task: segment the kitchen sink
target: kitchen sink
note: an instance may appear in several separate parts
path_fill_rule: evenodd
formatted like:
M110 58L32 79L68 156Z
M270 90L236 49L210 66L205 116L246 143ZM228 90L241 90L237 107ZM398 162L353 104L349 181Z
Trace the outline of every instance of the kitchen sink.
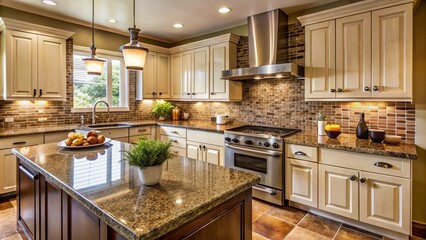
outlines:
M99 124L94 124L88 125L85 127L90 128L96 129L105 128L115 128L126 127L130 127L131 125L127 123L103 123Z

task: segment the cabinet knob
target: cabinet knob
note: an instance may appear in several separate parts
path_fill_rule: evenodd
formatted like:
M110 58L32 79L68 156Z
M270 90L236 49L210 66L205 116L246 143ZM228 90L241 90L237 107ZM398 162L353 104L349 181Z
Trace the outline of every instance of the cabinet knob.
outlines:
M192 93L192 95L196 95L196 93Z
M39 97L42 97L43 93L42 89L40 89L39 92Z
M339 88L338 87L337 92L343 92L343 89Z
M361 178L360 181L361 183L365 183L366 182L366 178Z
M370 91L370 87L366 86L364 87L364 91L366 91L366 92Z
M356 176L354 175L353 174L350 178L351 181L355 181L356 180Z
M200 151L202 148L202 146L200 144L199 147Z
M373 89L373 91L378 91L379 89L379 87L378 86L374 86Z
M163 93L161 92L159 92L160 97Z
M213 95L216 93L212 92L209 94Z
M37 97L36 96L37 92L36 94L36 89L34 89L33 92L33 97Z
M202 146L204 151L206 150L206 146L204 145Z
M188 95L192 95L189 93L185 94Z
M152 95L155 96L156 94L156 92L152 92Z
M337 90L334 89L330 89L330 92L333 93Z

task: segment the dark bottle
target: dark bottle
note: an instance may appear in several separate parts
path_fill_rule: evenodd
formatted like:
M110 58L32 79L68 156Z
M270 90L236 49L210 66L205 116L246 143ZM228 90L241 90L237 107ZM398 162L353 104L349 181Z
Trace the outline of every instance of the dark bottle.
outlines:
M368 127L366 123L365 122L364 117L364 113L361 113L361 115L360 120L357 126L356 133L357 138L360 139L368 139L369 137Z

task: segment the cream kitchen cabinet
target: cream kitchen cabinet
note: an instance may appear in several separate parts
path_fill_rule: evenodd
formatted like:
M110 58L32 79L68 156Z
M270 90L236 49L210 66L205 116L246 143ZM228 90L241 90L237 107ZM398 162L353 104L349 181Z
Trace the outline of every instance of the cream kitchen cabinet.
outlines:
M242 83L236 81L222 80L221 77L222 71L229 69L233 69L237 67L236 56L236 44L231 42L223 43L210 46L210 100L242 100Z
M225 162L224 145L223 134L203 131L191 130L187 130L187 142L186 146L187 150L187 157L199 160L204 161L218 165L224 166Z
M136 144L139 140L142 137L146 139L155 139L155 130L154 132L155 127L152 127L153 129L152 128L151 130L151 126L141 126L137 127L133 127L129 128L129 143L134 144Z
M0 89L2 93L2 98L8 100L57 100L66 101L66 39L74 33L9 19L2 18L1 46L3 46L1 50L5 57L2 63L3 73Z
M335 91L330 91L335 88L335 20L325 22L309 25L305 27L305 98L310 99L314 99L335 98Z
M189 95L184 94L184 93L188 87L188 86L184 85L188 82L183 82L183 60L182 53L178 53L171 55L171 98L176 99L186 99L190 97Z
M145 64L144 69L142 72L142 77L141 82L137 82L137 100L148 99L169 99L171 96L171 80L170 75L171 69L170 55L161 53L149 52L147 55Z
M198 99L209 99L209 46L200 48L188 51L182 53L182 78L181 80L182 92L181 96L187 96L183 98Z
M413 19L413 3L377 10L372 12L372 69L372 84L373 88L372 94L373 98L394 99L412 99L412 87L413 83L412 76Z
M1 138L0 141L0 195L5 194L16 191L16 168L17 170L16 156L11 152L12 148L18 148L35 145L43 144L44 137L43 134L36 134L32 135L27 135L11 137Z
M187 135L187 131L185 128L181 128L165 126L158 126L157 129L157 133L156 138L162 141L166 142L171 141L172 143L172 147L171 149L172 153L185 157L187 156L186 139Z
M305 27L305 99L309 101L339 100L346 101L350 100L397 101L412 101L412 59L413 3L405 1L395 1L391 3L376 1L369 1L362 5L358 3L350 4L334 9L332 14L328 11L320 12L304 16L298 18Z

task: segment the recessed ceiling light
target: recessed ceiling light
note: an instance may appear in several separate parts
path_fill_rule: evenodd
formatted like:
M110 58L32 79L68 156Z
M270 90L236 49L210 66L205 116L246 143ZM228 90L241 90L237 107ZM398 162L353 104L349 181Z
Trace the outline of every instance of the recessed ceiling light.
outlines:
M224 13L228 13L232 10L231 9L227 7L223 7L219 9L219 13L226 14Z
M47 5L54 6L58 5L58 3L56 1L52 0L42 0L43 3Z
M175 28L181 28L185 25L178 23L177 23L173 25Z
M111 23L116 23L119 21L115 19L108 19L107 21Z

